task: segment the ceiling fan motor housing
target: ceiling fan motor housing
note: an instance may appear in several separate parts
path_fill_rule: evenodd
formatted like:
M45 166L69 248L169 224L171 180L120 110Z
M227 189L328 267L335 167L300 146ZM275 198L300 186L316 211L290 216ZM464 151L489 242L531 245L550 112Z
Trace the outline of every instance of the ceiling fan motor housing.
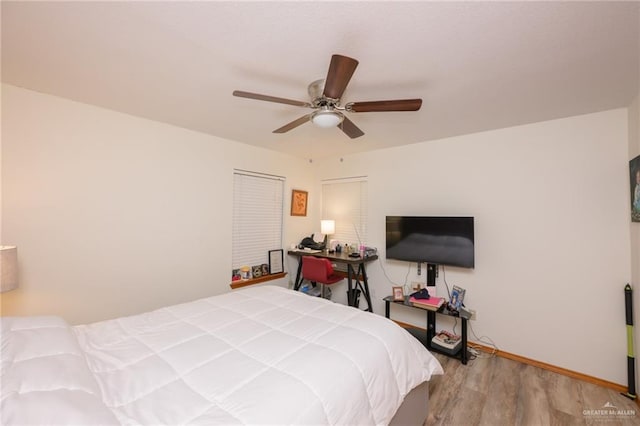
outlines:
M312 101L318 98L322 97L324 90L324 86L325 80L323 79L319 79L309 84L308 88L308 92L309 96Z
M321 79L313 82L308 86L308 93L310 97L312 107L316 109L333 110L339 107L339 99L334 99L324 96L324 90L325 80Z

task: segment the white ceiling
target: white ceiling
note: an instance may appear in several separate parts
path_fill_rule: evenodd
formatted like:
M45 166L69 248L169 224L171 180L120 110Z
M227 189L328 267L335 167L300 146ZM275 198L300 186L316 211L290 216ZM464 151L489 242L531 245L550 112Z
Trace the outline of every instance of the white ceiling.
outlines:
M638 93L640 42L640 4L636 2L330 2L2 2L2 82L23 87L307 158L340 155L628 106ZM338 129L320 129L309 122L285 134L272 134L275 129L309 112L302 107L232 97L234 89L305 101L309 82L325 77L331 56L335 52L361 61L343 97L343 102L411 98L423 98L423 108L417 112L354 113L348 116L366 135L352 141Z

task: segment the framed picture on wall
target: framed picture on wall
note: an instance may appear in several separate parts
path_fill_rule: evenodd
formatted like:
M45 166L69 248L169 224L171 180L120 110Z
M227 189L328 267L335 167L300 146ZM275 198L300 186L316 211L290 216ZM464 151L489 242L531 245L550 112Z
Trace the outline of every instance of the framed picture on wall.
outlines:
M632 222L640 222L640 155L630 161L630 173L631 217Z
M291 210L291 216L307 216L307 210L308 192L300 190L292 189Z

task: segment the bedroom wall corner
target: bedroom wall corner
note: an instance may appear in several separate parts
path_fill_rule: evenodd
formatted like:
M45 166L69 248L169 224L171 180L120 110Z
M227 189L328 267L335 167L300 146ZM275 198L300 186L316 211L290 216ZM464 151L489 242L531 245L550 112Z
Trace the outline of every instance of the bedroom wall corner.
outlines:
M2 85L2 140L2 222L4 239L20 248L20 289L1 295L2 315L59 315L76 324L123 316L230 291L233 173L234 168L285 176L287 187L312 187L313 181L305 161L284 154L8 85ZM284 242L296 239L313 217L293 221L286 215L284 221ZM288 278L270 282L277 285L288 286ZM291 206L285 193L285 210Z
M640 344L640 327L638 327L640 316L637 311L640 309L640 223L636 223L630 222L630 229L631 259L631 281L634 291L634 296L633 300L634 308L635 339L635 354ZM632 159L640 155L640 65L637 70L638 73L637 80L638 87L635 98L628 109L629 119L629 138L628 142L629 146L629 159ZM640 13L638 13L637 19L640 25Z
M391 286L425 282L425 274L417 275L415 264L385 260L385 215L470 215L475 217L476 239L476 266L473 270L450 267L440 271L437 281L437 295L447 297L447 286L458 285L467 290L465 304L478 312L478 319L471 324L477 336L489 336L504 351L621 384L626 382L625 364L619 360L626 350L622 285L631 277L628 210L621 200L628 198L627 179L627 109L608 111L525 125L348 156L340 163L328 159L320 165L319 179L338 177L348 172L369 176L368 243L378 248L380 259L367 268L375 313L384 314L382 298L390 294ZM400 307L392 310L392 318L424 327L424 314ZM594 352L593 339L606 335L607 343ZM454 324L440 318L437 327L451 330ZM604 299L618 302L603 304ZM574 353L587 354L575 358Z

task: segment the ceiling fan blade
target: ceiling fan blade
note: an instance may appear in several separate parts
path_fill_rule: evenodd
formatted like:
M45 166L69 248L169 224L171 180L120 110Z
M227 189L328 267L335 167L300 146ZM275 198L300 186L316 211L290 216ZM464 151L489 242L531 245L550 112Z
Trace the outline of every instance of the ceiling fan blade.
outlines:
M300 101L293 100L277 97L236 90L233 93L234 96L252 99L273 102L287 104L297 106L308 107L312 106L309 103Z
M323 95L328 98L335 99L341 98L358 64L358 60L344 56L335 54L332 57L325 83L324 91Z
M307 114L273 131L273 133L284 133L289 131L309 121L310 121L311 115L312 114Z
M338 126L346 135L353 139L364 135L364 132L357 127L354 123L345 116L342 122Z
M381 101L359 102L350 103L346 105L347 109L354 112L374 112L397 111L416 111L420 109L422 104L422 99L408 99L404 100L387 100Z

